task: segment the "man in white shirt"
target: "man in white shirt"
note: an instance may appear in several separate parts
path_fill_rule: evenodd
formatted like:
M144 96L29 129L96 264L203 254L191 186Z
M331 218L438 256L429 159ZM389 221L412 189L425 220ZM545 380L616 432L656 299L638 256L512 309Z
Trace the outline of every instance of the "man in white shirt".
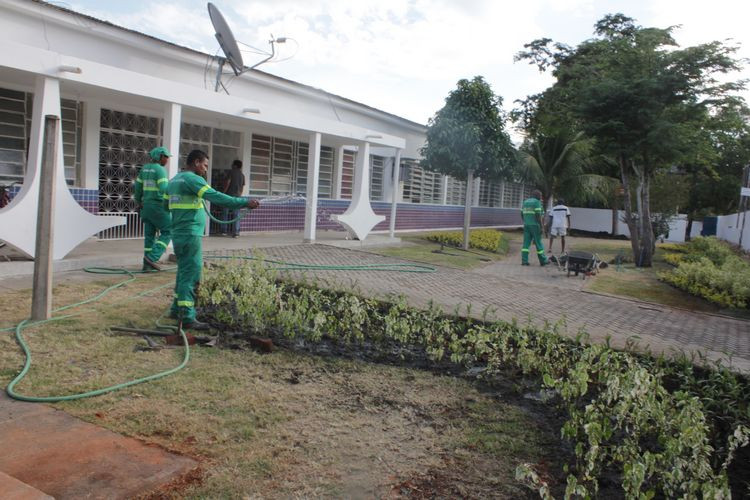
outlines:
M550 232L549 252L551 252L553 240L557 236L561 236L561 253L565 253L565 238L567 230L570 226L570 218L571 216L569 208L565 205L563 199L558 199L556 204L552 209L548 211L548 215L551 219Z

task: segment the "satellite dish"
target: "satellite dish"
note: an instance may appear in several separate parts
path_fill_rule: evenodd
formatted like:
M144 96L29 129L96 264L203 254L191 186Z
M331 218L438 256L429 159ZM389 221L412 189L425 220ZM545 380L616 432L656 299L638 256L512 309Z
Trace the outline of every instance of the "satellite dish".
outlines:
M243 58L235 38L227 22L217 7L213 4L209 2L207 6L210 18L216 33L215 36L218 42L235 74L239 76L244 70ZM220 68L219 73L222 73Z

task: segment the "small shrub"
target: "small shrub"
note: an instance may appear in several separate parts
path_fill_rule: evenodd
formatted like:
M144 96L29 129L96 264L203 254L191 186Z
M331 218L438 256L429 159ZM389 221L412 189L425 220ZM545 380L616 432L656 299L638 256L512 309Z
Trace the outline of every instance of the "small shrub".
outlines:
M670 271L657 274L659 279L672 285L723 307L746 308L750 305L750 264L727 245L712 237L707 238L697 238L687 245L683 245L685 253L666 255L665 260L676 268Z
M507 253L508 249L508 243L507 238L502 232L492 229L477 229L470 231L470 237L469 246L472 248L503 254ZM430 241L432 241L453 247L461 247L463 244L463 234L460 230L450 232L437 232L428 234L425 238Z

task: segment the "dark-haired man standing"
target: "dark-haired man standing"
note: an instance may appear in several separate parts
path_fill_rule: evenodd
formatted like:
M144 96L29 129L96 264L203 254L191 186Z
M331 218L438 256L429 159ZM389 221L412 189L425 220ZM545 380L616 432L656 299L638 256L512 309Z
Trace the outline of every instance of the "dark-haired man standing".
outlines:
M219 206L234 209L246 207L252 209L257 208L260 204L255 200L247 200L243 198L228 196L213 189L205 180L209 163L207 154L200 150L193 150L188 154L185 169L170 180L165 201L172 215L172 227L173 243L178 267L175 290L175 297L169 316L182 321L183 327L199 330L208 328L207 324L197 321L195 313L195 303L196 287L200 280L202 269L202 242L206 221L203 204L204 199Z
M223 190L226 195L236 197L241 195L245 184L245 178L242 169L243 163L239 160L234 160L231 169L224 182ZM224 214L223 218L226 220L232 220L238 217L238 211L225 208L223 212ZM238 220L231 224L231 236L237 238L239 234L240 221Z

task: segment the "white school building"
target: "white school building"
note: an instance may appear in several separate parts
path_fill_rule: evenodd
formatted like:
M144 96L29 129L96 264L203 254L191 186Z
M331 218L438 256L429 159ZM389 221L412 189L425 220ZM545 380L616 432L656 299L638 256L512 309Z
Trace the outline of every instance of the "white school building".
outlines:
M284 202L268 203L243 218L240 231L299 231L301 240L314 241L317 230L347 230L362 240L370 231L417 230L462 227L466 183L422 169L418 164L426 126L358 102L254 69L233 79L228 93L213 91L218 61L212 56L44 2L29 0L3 0L0 11L0 185L15 182L10 205L0 210L0 238L33 257L44 116L53 114L61 118L58 189L55 205L55 259L62 258L85 238L141 238L142 228L132 200L132 184L152 147L164 144L174 155L169 164L170 177L177 173L190 149L203 149L210 157L209 183L217 184L235 159L242 160L247 181L244 195L259 198L286 197ZM477 178L473 185L472 226L504 226L520 224L519 207L531 189L514 182L489 183Z

